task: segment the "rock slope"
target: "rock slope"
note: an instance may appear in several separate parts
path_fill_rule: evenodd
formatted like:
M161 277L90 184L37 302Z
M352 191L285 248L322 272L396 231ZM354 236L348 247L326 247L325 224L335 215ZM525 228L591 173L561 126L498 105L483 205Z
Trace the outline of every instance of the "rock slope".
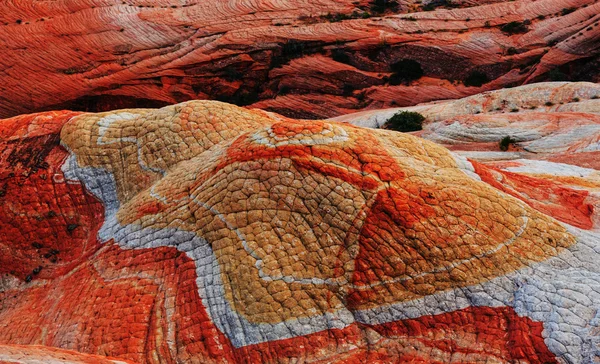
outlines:
M71 351L47 347L39 346L9 345L0 345L0 363L7 364L30 364L34 363L67 364L129 364L133 362L101 356L85 354Z
M596 0L438 1L401 1L399 5L376 6L380 1L322 0L220 1L162 0L67 0L45 1L7 0L0 4L0 103L0 118L33 111L61 108L76 110L99 111L128 107L157 107L192 99L215 99L265 109L300 118L331 117L358 110L411 105L434 100L465 97L479 92L543 80L580 80L599 81L598 67L600 4ZM418 62L421 71L415 70L398 61Z
M466 98L419 105L411 107L368 111L345 115L331 119L373 128L383 127L389 118L398 112L409 111L421 113L426 119L423 131L414 134L442 145L463 155L480 161L526 159L544 160L564 163L587 168L600 169L600 149L598 145L600 138L600 85L586 82L575 83L556 82L552 83L541 83L483 93ZM499 151L499 141L508 136L513 142L508 153Z
M597 211L600 176L596 170L547 161L523 160L486 164L464 157L428 140L397 132L369 129L334 121L301 121L212 101L192 101L157 109L129 109L100 113L47 112L0 120L0 228L0 276L0 359L18 349L36 351L40 345L139 362L258 362L321 361L345 363L384 362L594 362L600 345L597 312L600 307L600 240ZM531 128L547 138L560 122L577 129L597 123L561 113ZM425 131L432 139L445 137L458 142L461 136L441 124ZM475 138L487 140L488 130L467 126L495 122L460 120ZM520 125L517 116L499 123Z

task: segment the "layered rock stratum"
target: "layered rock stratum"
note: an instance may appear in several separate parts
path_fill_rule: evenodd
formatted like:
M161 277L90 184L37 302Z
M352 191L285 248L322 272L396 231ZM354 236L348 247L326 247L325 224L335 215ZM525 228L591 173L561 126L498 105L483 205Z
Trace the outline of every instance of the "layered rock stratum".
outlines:
M334 120L305 121L213 101L190 101L158 109L128 109L98 113L58 111L24 115L0 121L0 274L0 360L63 355L99 355L135 363L282 362L565 363L586 363L598 360L600 291L598 194L600 183L596 162L568 156L564 150L595 153L598 119L593 105L598 89L592 84L550 83L515 88L444 103L417 106L427 117L424 130L414 135L362 127L355 124L375 126L380 118L398 109L346 116L350 124ZM537 97L538 109L467 111L490 105L497 99L524 104ZM495 149L504 133L517 139L506 153Z
M598 40L600 33L600 4L595 0L550 0L484 1L466 0L400 1L393 7L394 1L308 0L237 1L145 0L67 0L43 1L5 0L0 6L0 117L9 117L28 112L60 108L95 111L129 107L158 107L193 99L214 99L263 109L298 118L326 118L360 110L409 105L443 99L455 99L489 90L547 80L599 81ZM419 62L423 77L410 82L413 75L395 75L394 63L405 60Z
M48 347L31 345L26 346L20 345L0 345L0 363L5 364L39 364L45 363L56 364L60 363L79 364L132 364L132 362L120 359L116 359L97 355L84 354L77 352Z

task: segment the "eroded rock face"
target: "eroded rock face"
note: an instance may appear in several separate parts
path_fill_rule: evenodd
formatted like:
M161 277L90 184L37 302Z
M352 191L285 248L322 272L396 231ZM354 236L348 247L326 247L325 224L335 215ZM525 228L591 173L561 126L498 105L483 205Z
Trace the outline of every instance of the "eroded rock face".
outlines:
M0 362L10 364L48 363L99 364L128 364L132 362L102 356L86 354L54 348L39 346L25 345L0 345Z
M0 7L0 45L4 55L0 62L0 118L38 110L63 108L93 111L130 107L158 107L192 99L214 99L266 109L299 118L331 117L359 110L411 105L434 100L465 97L483 91L549 79L562 79L598 81L598 46L600 5L596 0L442 1L400 1L399 6L381 9L373 8L372 1L326 0L317 2L304 0L244 1L229 2L209 1L79 0L58 0L49 2L5 1ZM408 85L401 84L405 76L395 74L394 63L406 59L419 62L424 76ZM474 82L461 83L478 74Z
M376 128L385 127L387 120L397 112L408 111L421 113L425 118L423 130L412 134L438 143L464 156L481 162L498 161L512 161L519 159L547 160L597 170L600 166L600 153L598 145L600 138L600 129L598 116L600 112L600 85L586 82L570 83L566 82L536 83L535 84L483 93L456 100L448 100L409 107L367 111L337 117L330 120L347 122L355 125ZM510 137L513 142L508 153L500 151L499 143L504 137Z
M426 119L425 125L434 122L445 122L453 119L460 119L474 115L484 117L489 116L499 118L505 117L511 118L516 114L522 115L525 119L529 113L579 112L593 114L600 114L600 84L585 82L542 82L529 85L486 92L455 100L446 100L407 107L372 110L349 114L333 118L331 120L345 122L364 127L377 128L383 127L387 120L396 113L400 111L409 111L421 113Z
M393 361L455 362L556 362L558 357L575 362L595 361L598 344L596 310L600 307L598 255L597 171L563 167L553 162L534 164L537 169L524 171L525 164L487 165L466 159L434 143L407 134L363 128L333 121L299 121L256 110L248 110L218 102L194 101L158 109L130 109L94 114L59 112L35 114L0 121L3 149L0 173L3 183L0 246L6 258L0 265L0 343L49 346L141 362L284 362L294 359L336 362Z

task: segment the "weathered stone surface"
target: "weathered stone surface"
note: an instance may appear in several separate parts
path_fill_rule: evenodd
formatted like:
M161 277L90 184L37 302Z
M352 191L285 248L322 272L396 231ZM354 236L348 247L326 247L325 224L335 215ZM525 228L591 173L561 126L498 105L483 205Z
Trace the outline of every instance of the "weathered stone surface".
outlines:
M410 105L434 100L463 97L484 91L549 79L562 79L599 81L598 41L600 4L595 0L446 1L451 7L437 6L441 1L400 1L399 7L380 13L371 8L370 1L332 0L213 1L147 0L67 0L45 1L7 0L0 5L0 118L53 107L94 111L131 107L156 107L192 99L215 99L262 108L301 118L331 117L358 110ZM392 65L403 58L420 62L425 76L409 85L393 85ZM483 72L491 82L467 88L462 82L475 72ZM422 11L429 6L435 11Z
M132 362L101 356L87 354L66 350L48 347L29 345L0 345L0 363L5 364L30 364L34 363L69 364L127 364Z
M532 113L575 112L600 113L600 84L585 82L545 82L487 92L455 100L446 100L401 108L394 108L366 111L339 116L331 119L365 127L376 128L382 127L389 118L399 111L411 111L420 113L426 117L426 123L444 121L467 115L490 114L502 117L509 113L517 113L521 114Z
M48 112L0 120L0 203L0 276L0 345L0 357L15 352L14 345L42 345L137 362L287 362L291 361L362 362L593 362L599 347L597 311L600 306L600 242L597 211L600 177L595 170L547 161L523 160L482 163L467 159L435 143L404 133L363 128L334 121L300 121L257 110L247 110L219 102L193 101L158 109L129 109L103 113ZM559 112L544 120L539 112L524 120L520 114L501 120L472 116L448 124L444 120L427 124L421 135L433 139L444 136L458 146L464 140L449 128L456 123L477 142L487 143L495 122L508 129L535 125L536 139L597 125L597 117L582 113Z
M418 105L410 107L361 112L337 117L331 120L348 122L357 125L375 128L382 127L391 116L400 111L416 111L427 117L422 131L412 134L431 140L465 156L480 161L531 159L553 161L597 170L600 166L600 152L597 144L600 139L600 85L584 82L575 83L555 82L553 83L541 83L483 93L465 98ZM500 152L499 147L500 139L509 136L516 144L510 146L510 152Z

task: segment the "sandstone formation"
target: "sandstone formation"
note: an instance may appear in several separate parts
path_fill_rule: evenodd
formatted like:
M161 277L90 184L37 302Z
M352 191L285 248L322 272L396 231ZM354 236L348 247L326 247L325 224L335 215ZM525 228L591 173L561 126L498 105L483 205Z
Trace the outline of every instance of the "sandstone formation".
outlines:
M131 362L118 359L112 359L107 357L80 353L71 351L48 347L39 346L9 345L0 345L0 363L5 364L30 364L35 363L44 364L42 363L59 364L65 363L74 364L130 364Z
M302 121L213 101L192 101L157 109L129 109L99 113L54 111L0 120L0 341L0 360L26 355L58 355L55 348L139 363L279 362L302 361L353 363L378 362L467 363L490 362L533 363L594 362L600 345L597 311L600 306L600 246L598 206L600 176L597 170L550 161L550 155L560 156L564 148L594 147L596 142L546 146L544 161L529 159L477 162L417 136L327 120ZM455 117L428 123L421 136L450 145L489 143L497 128L514 128L524 151L542 148L536 141L583 131L591 138L599 120L589 112L554 112L549 117L537 113ZM570 92L595 92L591 84L560 86L566 96Z
M480 161L526 159L545 160L564 163L587 168L600 169L600 151L598 144L600 137L600 85L586 82L575 83L555 82L553 83L541 83L483 93L465 98L418 105L412 107L367 111L337 117L331 120L347 122L356 125L374 128L383 127L390 117L400 111L411 111L421 113L426 119L423 130L414 134L442 145L460 154ZM511 146L509 152L500 152L498 143L505 137L510 137L515 144Z
M585 82L547 82L486 92L456 100L447 100L400 108L379 109L348 114L330 119L345 122L364 127L375 128L381 128L391 116L400 111L410 111L417 112L426 117L427 123L445 121L453 118L479 114L505 116L509 113L547 113L571 111L575 112L600 113L600 84Z
M157 107L192 99L215 99L264 109L299 118L331 117L359 110L411 105L434 100L464 97L484 91L538 81L561 79L599 81L598 40L600 33L600 4L595 0L520 0L514 1L436 0L388 2L339 0L203 1L179 0L67 0L45 1L7 0L0 4L0 91L0 118L33 111L63 108L92 111L129 107ZM423 76L415 81L393 65L402 60L410 60L420 64Z

